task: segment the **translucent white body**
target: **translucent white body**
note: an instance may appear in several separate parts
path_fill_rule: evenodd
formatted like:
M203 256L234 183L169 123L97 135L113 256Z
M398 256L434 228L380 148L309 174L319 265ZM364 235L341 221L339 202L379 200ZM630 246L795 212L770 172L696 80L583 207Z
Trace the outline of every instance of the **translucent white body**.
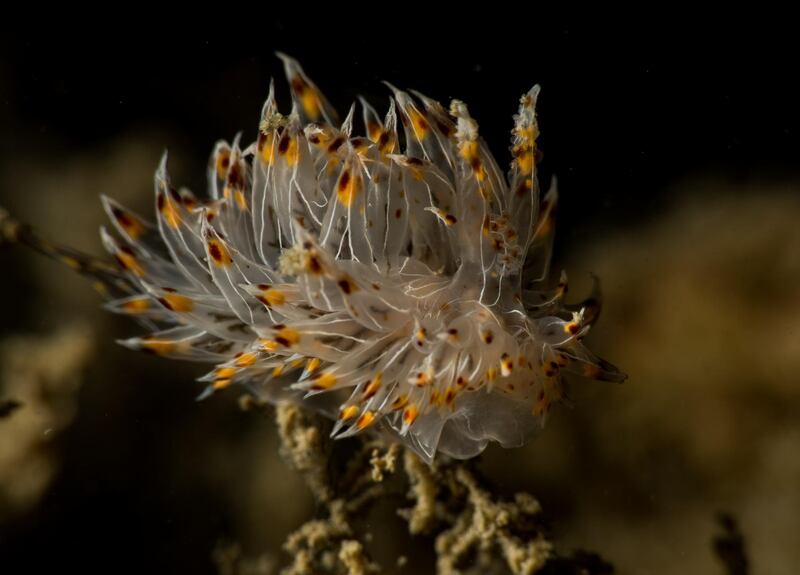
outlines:
M104 244L124 271L114 285L127 293L108 304L112 310L137 317L155 332L121 343L169 357L215 362L202 397L236 383L271 401L299 401L334 418L337 438L376 428L398 437L430 462L438 450L460 459L476 455L492 440L507 446L520 445L542 423L551 405L564 399L562 371L619 382L624 376L585 348L580 341L595 319L600 305L596 294L579 306L565 306L566 277L550 278L550 258L556 200L555 188L540 199L536 175L536 87L522 97L514 124L511 170L504 175L478 134L478 127L462 102L454 101L448 110L426 97L397 91L384 119L362 101L365 136L353 136L354 107L341 125L330 105L293 59L283 57L294 103L288 116L280 114L272 91L263 109L258 141L242 149L238 140L218 143L209 164L210 196L206 201L171 186L164 159L155 176L157 224L149 223L109 199L103 201L118 234L102 233Z

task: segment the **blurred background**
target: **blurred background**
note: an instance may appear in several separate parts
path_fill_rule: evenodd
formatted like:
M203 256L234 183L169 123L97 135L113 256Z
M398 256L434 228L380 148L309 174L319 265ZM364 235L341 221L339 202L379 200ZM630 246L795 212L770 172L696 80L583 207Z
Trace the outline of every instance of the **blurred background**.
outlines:
M573 381L574 409L557 408L541 435L520 450L488 449L479 464L500 492L529 491L541 501L559 547L597 550L623 573L721 573L709 548L718 511L730 512L739 521L755 573L790 574L800 562L800 228L800 123L797 111L796 48L779 28L724 26L633 31L625 24L579 27L526 15L481 17L481 29L399 13L395 20L356 25L340 17L322 35L296 19L260 21L243 39L214 34L192 36L141 26L137 32L18 30L0 41L0 205L48 236L99 256L98 227L105 221L97 195L106 193L142 214L152 212L152 175L163 149L169 148L173 180L203 194L207 158L216 140L243 132L245 141L253 140L271 76L276 76L280 104L290 101L275 49L293 55L341 112L360 94L383 110L389 103L382 79L441 100L464 99L501 164L506 163L511 117L522 92L539 82L543 185L556 173L561 191L555 266L569 271L573 299L588 291L590 272L600 276L607 299L589 346L630 374L624 385ZM203 403L194 402L203 368L138 354L119 348L113 340L139 333L136 325L100 311L100 300L85 280L22 248L1 246L0 356L0 571L12 573L76 567L91 572L216 573L211 551L222 541L239 541L247 553L280 560L284 536L314 514L314 503L301 479L281 461L271 420L238 410L235 390ZM388 557L421 545L408 537L380 536L403 529L387 520L371 527Z

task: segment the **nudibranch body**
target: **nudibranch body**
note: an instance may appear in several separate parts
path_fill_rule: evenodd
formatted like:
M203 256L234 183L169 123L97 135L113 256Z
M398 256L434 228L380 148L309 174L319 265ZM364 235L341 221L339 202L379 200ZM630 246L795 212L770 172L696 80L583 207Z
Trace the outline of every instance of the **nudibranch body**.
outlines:
M125 346L174 358L214 363L201 398L238 383L268 401L300 401L335 418L333 433L338 438L375 428L394 435L430 462L438 451L461 459L477 455L491 440L517 447L543 422L552 404L566 399L561 375L566 371L595 379L621 381L624 375L588 351L581 341L599 314L599 294L575 306L565 305L566 275L550 280L550 262L557 195L554 186L541 200L536 174L538 128L535 113L538 85L521 98L512 134L512 163L506 176L490 153L464 103L455 100L448 109L421 94L409 94L391 87L394 96L384 119L362 99L363 136L354 135L355 105L341 124L330 104L294 60L281 55L291 88L292 108L288 116L279 113L272 87L263 109L256 143L243 148L238 140L217 143L209 164L209 199L202 200L170 183L165 156L155 176L156 224L150 223L110 199L102 198L117 234L102 230L102 241L119 268L92 261L67 250L45 247L96 279L111 298L109 309L137 318L154 333L120 342Z

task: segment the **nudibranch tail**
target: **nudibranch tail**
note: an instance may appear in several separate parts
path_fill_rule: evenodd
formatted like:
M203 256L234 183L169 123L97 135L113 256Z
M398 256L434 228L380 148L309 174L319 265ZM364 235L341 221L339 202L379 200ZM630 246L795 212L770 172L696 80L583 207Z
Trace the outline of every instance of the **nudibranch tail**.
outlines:
M103 196L113 230L101 230L102 242L117 264L107 264L43 241L27 229L20 236L35 247L89 276L109 299L107 309L139 320L152 333L120 342L128 347L172 358L212 363L201 399L238 383L269 401L300 401L335 418L333 436L345 437L370 429L390 433L430 462L438 451L463 459L480 453L490 441L517 447L542 424L553 405L566 400L564 373L619 382L626 376L585 348L582 340L599 315L599 288L583 304L566 305L567 274L553 278L550 269L557 200L555 185L541 198L536 173L538 159L536 105L538 85L522 96L512 131L510 169L503 174L465 103L455 100L446 108L431 98L390 87L393 96L385 117L361 98L359 115L352 106L344 121L294 59L280 53L289 82L292 108L281 113L272 84L261 115L256 142L243 148L240 137L216 143L209 161L207 200L172 185L165 155L155 174L155 222L151 222Z

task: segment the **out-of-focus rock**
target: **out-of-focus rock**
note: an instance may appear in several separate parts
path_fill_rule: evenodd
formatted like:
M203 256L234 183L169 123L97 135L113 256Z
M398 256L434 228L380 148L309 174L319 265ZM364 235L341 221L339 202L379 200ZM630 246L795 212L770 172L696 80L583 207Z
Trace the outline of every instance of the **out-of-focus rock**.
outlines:
M25 511L37 502L50 483L58 465L58 458L48 444L72 421L77 407L77 395L82 379L82 372L92 357L93 347L90 330L83 324L71 324L48 336L16 336L0 341L0 397L13 399L18 407L0 420L0 521L16 513Z
M757 571L791 574L800 557L795 535L800 531L800 383L800 225L800 195L796 189L735 189L707 183L686 187L683 201L655 221L635 224L592 246L565 265L571 273L570 291L576 299L588 289L588 271L601 277L604 295L603 315L591 336L593 349L627 371L631 378L621 387L581 381L572 386L576 409L556 411L544 433L521 452L492 451L486 465L492 473L521 460L530 462L507 479L514 485L521 481L550 508L558 501L555 523L562 542L600 551L623 571L672 574L718 570L709 551L716 512L726 510L738 517Z

